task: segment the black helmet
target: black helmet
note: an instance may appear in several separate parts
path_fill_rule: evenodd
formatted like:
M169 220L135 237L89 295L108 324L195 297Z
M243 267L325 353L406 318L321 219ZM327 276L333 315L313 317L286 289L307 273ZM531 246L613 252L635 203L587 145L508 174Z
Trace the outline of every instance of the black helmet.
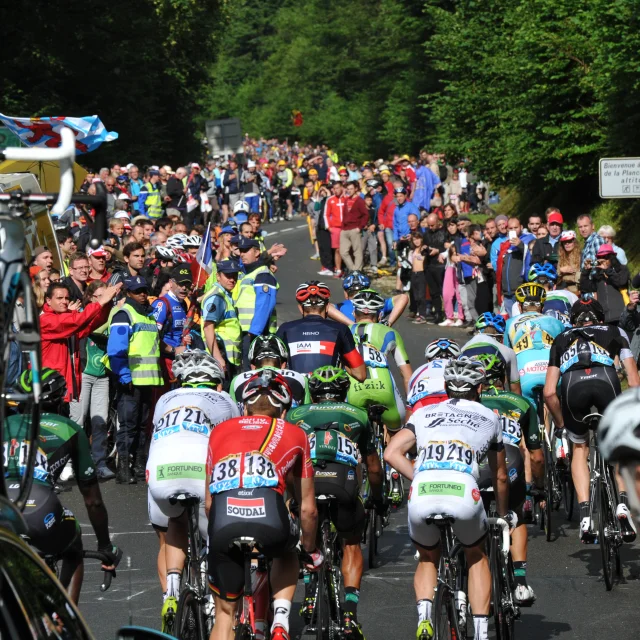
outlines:
M251 344L249 351L248 357L251 364L255 364L264 359L273 358L285 363L288 361L289 355L288 347L279 337L274 334L270 334L265 336L260 335L255 338Z
M350 386L350 380L345 370L337 367L325 366L316 369L311 374L308 381L310 396L315 400L321 398L332 398L338 401L344 401Z
M56 370L48 368L44 368L40 373L41 385L41 400L47 404L59 404L64 398L67 391L67 386L65 378ZM18 389L27 394L33 393L33 378L31 370L25 370L21 375L17 383Z
M601 304L593 298L581 298L573 304L570 314L570 321L572 325L577 326L584 324L586 322L591 322L595 324L602 324L605 320L605 313Z
M375 189L383 186L383 185L382 181L376 178L372 178L366 181L366 183L367 187Z

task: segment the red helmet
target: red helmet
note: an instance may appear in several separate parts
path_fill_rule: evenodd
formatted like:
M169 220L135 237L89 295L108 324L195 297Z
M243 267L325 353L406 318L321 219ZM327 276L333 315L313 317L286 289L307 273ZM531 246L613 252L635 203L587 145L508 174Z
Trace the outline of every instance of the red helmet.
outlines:
M330 298L330 291L327 285L323 283L314 280L300 284L296 291L296 300L303 306L314 306L320 304L327 304Z

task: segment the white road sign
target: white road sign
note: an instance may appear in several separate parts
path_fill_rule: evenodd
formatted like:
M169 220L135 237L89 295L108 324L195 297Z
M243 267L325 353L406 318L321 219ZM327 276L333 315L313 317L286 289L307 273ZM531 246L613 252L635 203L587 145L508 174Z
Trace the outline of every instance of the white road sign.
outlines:
M602 158L599 162L599 192L601 198L640 198L640 158Z

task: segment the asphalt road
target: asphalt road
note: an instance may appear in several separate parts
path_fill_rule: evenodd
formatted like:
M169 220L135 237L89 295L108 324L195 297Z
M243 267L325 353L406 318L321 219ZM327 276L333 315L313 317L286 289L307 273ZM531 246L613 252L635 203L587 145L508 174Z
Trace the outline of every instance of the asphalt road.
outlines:
M538 531L530 527L528 578L538 597L536 605L525 610L515 630L519 639L542 640L557 638L570 640L591 639L599 633L611 638L633 638L640 596L640 546L626 544L622 550L623 580L607 593L602 579L599 546L582 546L578 540L577 521L561 523L558 515L557 537L548 543ZM115 638L115 631L132 617L134 623L159 629L162 600L156 570L157 543L155 534L148 522L145 485L120 486L111 482L102 485L104 500L108 507L113 538L125 550L125 558L110 590L103 595L98 589L103 577L98 565L92 561L87 564L80 608L97 638L103 640ZM415 563L407 532L406 512L404 508L393 516L390 528L385 531L380 543L380 566L372 570L366 570L362 586L359 614L367 640L414 639L417 618L412 585ZM278 278L280 283L278 317L281 322L298 317L293 295L296 287L301 281L315 277L320 263L309 260L312 251L306 226L301 220L266 227L274 235L269 238L286 244L290 251L279 263ZM467 335L461 329L444 329L427 325L415 326L404 318L396 326L403 336L414 367L421 364L425 345L434 338L446 336L464 342ZM85 548L93 548L95 540L78 491L74 489L60 496L63 503L73 510L83 524ZM330 278L328 282L336 301L343 298L340 282ZM297 636L301 627L295 603L292 615L292 637ZM131 571L126 570L126 556L131 558Z

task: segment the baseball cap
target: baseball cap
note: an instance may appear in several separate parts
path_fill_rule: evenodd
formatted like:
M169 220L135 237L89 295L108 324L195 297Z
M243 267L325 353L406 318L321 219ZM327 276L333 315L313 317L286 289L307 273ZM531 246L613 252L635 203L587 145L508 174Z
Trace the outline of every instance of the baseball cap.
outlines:
M125 219L130 220L130 216L128 212L126 211L119 211L115 213L114 218L115 219Z
M148 285L146 281L143 277L139 276L132 276L125 279L124 284L126 290L132 291L136 291L144 289L148 290Z
M216 263L217 270L218 272L227 274L232 273L237 273L242 270L238 261L234 259L228 259Z
M48 247L44 246L40 245L42 246L37 246L34 250L31 257L35 257L41 255L41 254L46 252L50 252L50 250Z
M575 231L571 230L566 230L568 231L563 231L560 237L560 241L563 242L574 240L576 239L576 235Z
M29 268L29 274L31 279L33 280L38 273L43 270L43 267L35 265Z
M551 212L547 217L547 223L549 224L553 224L553 223L562 225L563 223L563 218L561 213L559 212Z
M602 257L610 255L615 254L615 251L612 245L606 243L600 246L597 252L597 257Z
M159 176L159 170L154 170L156 169L152 170L151 170L148 172L150 177L155 176Z
M197 163L192 163L191 165L191 169L201 169L200 165Z
M174 172L171 167L172 166L166 165L165 164L162 168L166 171L167 174L172 175L174 174Z
M505 215L497 215L495 219L496 224L500 222L508 222L508 217Z
M238 240L238 247L240 251L245 250L252 248L259 248L260 246L256 240L247 238L241 235Z
M193 284L193 278L191 270L189 266L184 264L182 264L175 267L171 270L171 278L179 284L184 283Z
M236 233L236 229L233 227L229 225L223 227L222 228L219 233L219 235L225 234L227 233L233 235Z
M131 200L130 196L126 193L122 193L118 195L118 200L125 200L129 201Z
M106 258L108 254L103 245L101 245L95 249L90 247L87 251L87 256L93 256L97 258L103 257Z

